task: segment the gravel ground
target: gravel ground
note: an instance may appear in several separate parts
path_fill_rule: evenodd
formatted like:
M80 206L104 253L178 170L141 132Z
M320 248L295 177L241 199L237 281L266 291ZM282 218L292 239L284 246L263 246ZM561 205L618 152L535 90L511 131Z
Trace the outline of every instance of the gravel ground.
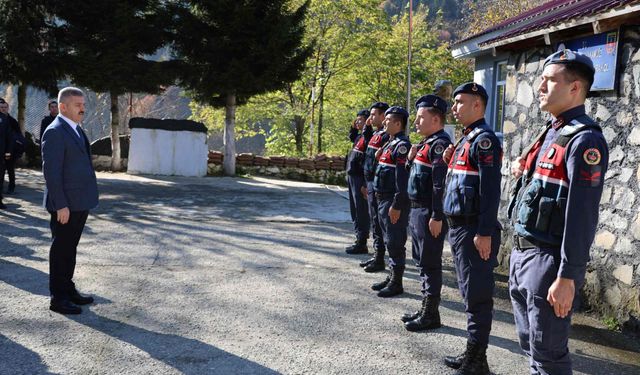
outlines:
M17 195L5 199L9 209L0 213L0 374L451 374L440 358L461 351L466 340L465 321L449 254L446 248L442 312L443 327L428 333L408 333L399 320L400 314L418 308L420 296L415 267L407 267L404 296L382 300L369 289L369 285L384 278L384 274L365 274L356 264L366 256L348 256L342 251L352 238L345 192L338 187L258 178L181 178L99 173L101 204L90 216L79 249L75 280L81 291L96 296L96 303L73 318L48 311L48 215L41 207L43 182L40 172L19 169ZM640 344L631 338L607 330L594 318L577 313L571 343L575 374L640 374ZM528 365L517 344L504 276L497 275L496 311L489 352L489 364L494 374L526 374Z

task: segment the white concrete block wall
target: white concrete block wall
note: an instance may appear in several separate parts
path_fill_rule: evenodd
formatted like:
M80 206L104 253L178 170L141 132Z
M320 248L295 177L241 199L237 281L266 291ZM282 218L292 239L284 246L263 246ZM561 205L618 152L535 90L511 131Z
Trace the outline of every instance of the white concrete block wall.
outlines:
M190 176L207 176L207 160L208 148L206 142L206 134L201 132L181 131L171 131L158 129L132 128L128 164L128 174L144 174Z

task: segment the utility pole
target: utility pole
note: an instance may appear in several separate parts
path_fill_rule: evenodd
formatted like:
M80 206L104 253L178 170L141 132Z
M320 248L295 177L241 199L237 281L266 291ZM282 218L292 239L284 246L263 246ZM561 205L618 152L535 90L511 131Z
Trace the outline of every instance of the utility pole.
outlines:
M309 134L309 157L313 156L314 131L315 103L316 98L315 87L315 82L313 88L312 86L311 99L311 120Z
M412 15L413 1L411 0L409 2L409 31L408 38L407 71L407 106L406 108L409 113L411 112L411 75L412 53ZM407 121L407 131L409 126L409 121Z

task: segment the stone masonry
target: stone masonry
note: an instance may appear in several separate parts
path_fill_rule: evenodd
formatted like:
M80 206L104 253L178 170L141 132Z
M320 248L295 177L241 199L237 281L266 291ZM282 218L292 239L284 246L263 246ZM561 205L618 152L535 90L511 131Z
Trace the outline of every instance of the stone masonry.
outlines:
M613 317L633 331L640 331L640 213L640 25L621 29L618 72L619 88L611 92L603 92L599 97L589 98L586 103L587 114L600 123L609 146L610 154L610 163L600 207L600 222L591 251L591 258L583 291L584 302L591 308L606 317ZM512 162L539 132L549 117L538 108L537 92L544 58L554 51L550 47L529 49L512 54L509 61L505 98L503 186L500 218L503 223L508 223L507 208L514 181L509 175ZM499 256L501 266L506 270L513 242L511 229L506 225L504 244Z

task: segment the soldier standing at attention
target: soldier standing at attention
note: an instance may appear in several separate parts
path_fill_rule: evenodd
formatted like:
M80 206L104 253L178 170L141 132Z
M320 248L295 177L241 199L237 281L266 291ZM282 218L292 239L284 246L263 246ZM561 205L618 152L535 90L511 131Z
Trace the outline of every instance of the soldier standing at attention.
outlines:
M350 139L353 143L353 147L348 156L346 169L349 194L350 212L353 223L356 237L354 244L346 248L346 254L364 254L368 253L367 242L369 235L370 223L367 200L362 193L362 188L365 186L363 164L364 160L364 154L368 142L372 135L372 131L371 127L365 127L365 123L369 117L370 113L368 109L363 109L357 113L357 117L352 126L350 132Z
M408 172L406 168L407 158L411 145L408 136L404 133L409 115L405 108L395 106L389 108L385 113L385 129L391 138L381 152L375 175L374 184L375 194L378 204L378 212L380 225L383 233L384 243L389 254L389 262L390 272L384 281L373 285L372 289L378 291L378 297L391 297L403 293L402 277L405 271L407 230L410 206L407 192Z
M417 132L425 138L416 146L412 147L409 155L410 169L408 192L411 203L409 225L412 241L412 255L419 271L423 298L421 309L415 313L405 315L401 318L407 330L416 331L437 328L441 326L438 308L439 307L442 284L442 254L445 237L449 227L444 219L442 202L447 171L447 166L442 156L452 141L444 130L444 122L448 104L444 99L435 95L425 95L416 102L416 117L415 124Z
M499 141L492 129L485 121L484 116L488 97L485 89L481 85L471 82L459 86L453 93L454 99L452 110L455 117L464 127L462 138L456 147L450 146L445 152L445 159L449 165L446 190L444 200L444 210L449 226L449 238L454 260L459 289L465 305L468 336L466 350L459 356L445 358L446 366L458 369L457 375L480 374L490 374L486 356L493 315L493 296L495 284L493 270L498 265L497 256L501 239L501 227L497 218L500 195L502 149Z
M374 190L374 180L377 163L376 153L389 139L389 135L384 131L383 122L385 118L385 112L390 106L384 102L376 102L370 106L370 115L367 127L371 126L375 131L367 146L363 168L366 186L362 191L367 197L373 242L375 254L371 259L361 262L360 264L366 272L375 272L385 270L384 260L385 250L385 245L378 217L378 204Z
M568 339L574 298L584 281L589 252L597 227L600 201L608 165L608 147L599 125L586 115L584 103L594 79L595 70L590 58L578 52L563 49L546 58L539 88L540 109L552 115L554 120L548 122L545 131L521 158L517 159L512 171L515 177L520 177L509 211L514 228L514 248L511 253L509 285L517 332L521 347L529 358L531 374L573 374L568 347Z

